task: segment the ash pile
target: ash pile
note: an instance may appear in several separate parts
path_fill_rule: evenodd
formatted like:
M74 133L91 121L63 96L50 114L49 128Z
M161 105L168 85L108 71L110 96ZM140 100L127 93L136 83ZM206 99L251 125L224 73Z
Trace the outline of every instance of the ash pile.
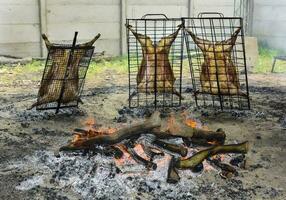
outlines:
M76 199L80 198L89 199L173 199L200 199L202 194L209 195L214 191L219 197L246 199L253 193L254 189L245 189L242 183L238 178L246 170L247 160L244 155L248 150L247 142L238 144L235 142L230 145L224 145L225 134L222 130L210 131L201 123L183 115L184 123L178 123L179 116L162 117L156 112L151 117L119 128L110 128L91 123L88 127L76 129L74 138L65 146L61 147L59 152L43 151L38 151L32 156L27 156L18 161L2 166L6 171L23 171L29 174L15 189L22 191L27 191L32 194L39 194L56 199ZM121 133L125 134L130 132L134 133L108 143L104 140L96 141L98 137L104 138ZM163 128L156 131L151 128L145 128L154 124L154 115L160 119L160 124ZM191 133L192 137L182 136L182 132L172 132L172 128L182 126L187 130L184 134ZM193 130L205 130L199 134L206 133L214 137L207 138L197 137ZM172 134L171 137L159 137L159 134ZM228 187L222 186L228 181ZM138 131L143 127L143 131Z

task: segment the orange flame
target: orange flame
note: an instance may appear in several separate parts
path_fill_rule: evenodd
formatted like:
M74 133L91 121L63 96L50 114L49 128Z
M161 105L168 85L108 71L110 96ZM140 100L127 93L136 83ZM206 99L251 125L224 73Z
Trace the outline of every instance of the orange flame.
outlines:
M186 111L185 111L181 114L185 119L185 123L186 125L191 127L194 128L204 129L203 130L209 131L209 128L207 126L203 125L202 124L200 121L196 120L193 118L192 118L190 113Z
M112 134L118 129L107 127L109 128L100 127L96 127L96 121L94 118L90 117L89 117L82 123L87 127L83 130L87 130L83 133L75 133L71 143L72 146L81 146L83 142L87 140L95 137L101 135L107 135Z
M190 118L191 114L187 111L185 111L181 113L181 116L185 119L184 123L188 126L193 128L197 128L199 127L199 123L194 119L191 117Z
M193 128L197 128L198 123L193 119L189 118L188 117L185 121L185 123L188 127L189 126Z

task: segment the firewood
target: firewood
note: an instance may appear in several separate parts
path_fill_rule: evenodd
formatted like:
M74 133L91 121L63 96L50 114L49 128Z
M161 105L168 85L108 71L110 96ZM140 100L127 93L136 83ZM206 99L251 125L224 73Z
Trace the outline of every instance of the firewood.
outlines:
M89 148L97 144L110 145L118 143L125 139L129 139L133 137L138 137L141 133L146 133L154 128L158 127L161 125L160 121L160 113L158 112L154 112L152 116L148 119L142 122L139 122L135 124L122 128L111 134L104 134L98 135L94 137L89 138L85 138L75 143L72 143L66 146L60 148L60 150L69 150L75 148L75 149L83 147L85 148Z
M232 177L233 177L234 174L231 172L224 170L223 170L218 174L224 179L228 179Z
M121 149L115 146L112 146L114 150L114 157L117 159L121 158L123 156L123 152L120 150Z
M160 140L155 140L153 143L159 146L172 152L178 153L179 154L183 157L185 157L187 155L188 151L185 147L181 145L177 145L169 143L164 142Z
M149 146L141 144L145 153L150 159L150 161L153 161L154 157L157 156L164 156L164 152L159 149Z
M186 159L182 160L178 160L176 163L176 167L180 169L194 169L197 165L201 163L207 158L214 155L224 153L238 153L245 154L248 152L249 146L248 142L244 142L244 143L237 144L223 145L214 146L198 152L192 156Z
M224 144L225 138L226 137L225 132L221 129L216 130L218 131L208 131L201 129L195 129L197 130L193 132L193 136L191 137L192 143L204 145L213 144L221 145Z
M153 169L151 170L156 170L157 166L157 164L152 162L152 161L144 159L144 158L137 154L133 148L128 148L127 150L128 152L136 162L143 164L148 170Z
M228 177L231 175L229 174L236 175L238 174L236 169L230 165L225 163L224 163L218 159L208 159L209 163L214 166L221 169L223 171L229 172L228 173ZM226 174L225 172L224 174Z
M158 137L160 138L175 137L179 137L187 139L191 139L193 142L200 140L205 142L203 143L208 143L223 144L226 136L224 131L221 129L216 130L218 131L211 131L198 128L194 128L189 126L185 123L185 119L176 117L169 117L169 118L161 120L161 126L153 129L152 132L154 134Z
M88 132L88 131L80 128L76 128L75 127L74 132L83 134L87 134Z
M176 168L175 167L175 159L173 155L170 161L168 171L167 182L170 183L174 183L172 184L177 183L180 179L180 177Z
M157 110L150 118L142 122L136 123L123 128L119 129L113 133L105 134L99 134L93 137L83 137L80 140L70 144L66 147L62 147L61 150L70 150L74 149L81 148L80 146L84 146L84 148L89 148L92 146L101 144L102 145L110 145L118 143L125 139L130 139L135 137L139 137L141 134L145 134L150 133L156 136L156 137L164 139L172 137L177 137L191 139L191 140L202 139L207 142L211 142L215 141L215 144L223 144L225 139L225 134L223 130L215 131L210 131L202 129L194 128L188 126L182 121L176 121L170 125L170 119L160 119L160 114ZM81 129L76 129L78 133L85 135L89 132ZM181 149L177 151L183 156L187 153ZM171 145L167 145L166 148L170 147Z

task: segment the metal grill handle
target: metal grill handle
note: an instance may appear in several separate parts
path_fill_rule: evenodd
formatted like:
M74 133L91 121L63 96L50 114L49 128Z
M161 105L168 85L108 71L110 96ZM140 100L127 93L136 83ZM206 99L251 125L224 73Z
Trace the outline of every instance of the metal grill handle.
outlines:
M164 14L146 14L142 16L141 19L146 19L146 17L151 16L161 16L168 20L168 17Z
M217 12L202 12L198 14L198 17L201 18L205 15L217 15L222 18L225 16L221 13Z

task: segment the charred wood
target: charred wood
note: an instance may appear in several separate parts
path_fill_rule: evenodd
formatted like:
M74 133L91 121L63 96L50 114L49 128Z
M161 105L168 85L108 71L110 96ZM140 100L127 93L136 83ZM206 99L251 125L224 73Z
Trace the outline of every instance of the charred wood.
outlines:
M128 148L127 150L128 152L136 162L143 164L148 170L153 169L151 170L156 170L157 166L157 164L156 164L151 161L145 159L136 153L136 151L132 148Z
M222 170L220 174L223 178L229 178L233 176L233 175L237 176L238 174L237 170L235 168L228 164L224 163L218 159L208 159L209 163L214 166Z
M174 157L173 155L170 161L168 171L167 182L169 183L173 183L173 184L177 183L180 179L180 177L176 168L175 169L175 164L176 162Z
M239 167L243 162L245 159L245 155L240 155L230 160L230 163L231 165Z
M161 147L169 151L179 154L183 157L185 157L186 156L188 151L187 150L186 148L181 145L177 145L169 143L164 142L160 140L155 140L153 143L160 147Z
M164 152L157 148L152 147L147 145L142 145L143 149L145 153L150 159L150 161L153 161L154 157L157 156L164 156Z

